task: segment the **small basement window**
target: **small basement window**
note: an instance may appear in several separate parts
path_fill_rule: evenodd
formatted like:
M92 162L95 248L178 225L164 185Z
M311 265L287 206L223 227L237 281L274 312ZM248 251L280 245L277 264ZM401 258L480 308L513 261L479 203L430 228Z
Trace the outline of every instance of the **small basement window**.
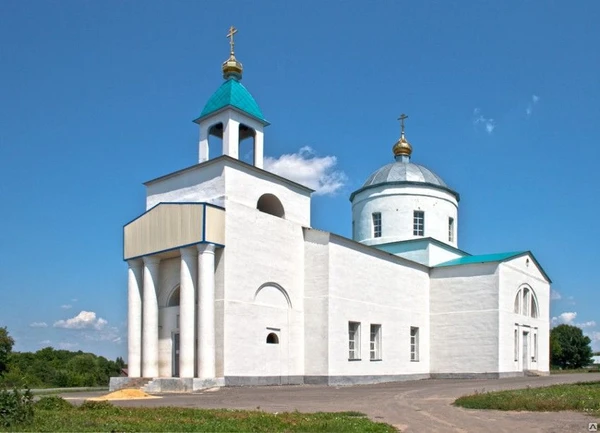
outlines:
M269 344L279 344L279 340L278 336L274 333L269 333L266 339L266 343Z

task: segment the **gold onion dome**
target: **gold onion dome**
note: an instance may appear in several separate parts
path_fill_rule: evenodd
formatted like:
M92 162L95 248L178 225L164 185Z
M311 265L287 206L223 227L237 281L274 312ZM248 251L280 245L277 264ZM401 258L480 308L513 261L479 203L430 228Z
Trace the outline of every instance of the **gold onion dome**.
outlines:
M224 62L222 66L223 76L224 79L234 78L241 81L243 69L242 63L237 60L234 53L234 35L238 30L231 26L227 35L230 40L230 57Z
M396 142L392 149L395 156L402 156L400 155L410 156L412 153L412 148L411 144L407 141L405 137L404 132L402 132L401 138Z

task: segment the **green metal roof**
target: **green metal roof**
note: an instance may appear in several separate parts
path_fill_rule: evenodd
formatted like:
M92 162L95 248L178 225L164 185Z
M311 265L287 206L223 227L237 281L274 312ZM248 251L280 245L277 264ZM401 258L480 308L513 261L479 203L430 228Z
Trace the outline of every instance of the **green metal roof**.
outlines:
M439 264L433 267L439 267L460 265L481 263L496 262L503 261L527 253L527 251L521 251L519 252L509 252L483 255L467 256L455 259L445 262Z
M548 275L544 270L535 257L530 251L520 251L518 252L510 252L491 254L462 257L438 264L434 268L460 265L473 264L497 262L500 262L520 256L525 255L529 255L540 271L550 284L552 281Z
M226 107L231 106L255 118L267 126L269 124L264 117L257 103L247 89L236 79L230 78L224 82L210 98L206 104L200 116L197 120L199 120Z

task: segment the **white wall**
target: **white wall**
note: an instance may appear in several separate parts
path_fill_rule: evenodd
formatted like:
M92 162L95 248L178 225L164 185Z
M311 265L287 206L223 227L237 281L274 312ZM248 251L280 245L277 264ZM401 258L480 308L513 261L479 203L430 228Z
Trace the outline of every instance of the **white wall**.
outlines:
M376 250L371 252L365 247L337 238L332 238L329 247L330 264L329 315L329 375L358 376L428 374L430 365L429 340L429 281L427 268L419 265L413 265L402 260L405 266L398 265L399 259L387 256ZM349 321L361 322L361 361L348 361L348 325ZM370 361L370 324L379 324L382 328L382 361ZM420 362L410 362L410 326L420 327Z
M226 203L226 246L224 250L224 376L259 376L272 375L278 370L281 374L302 375L304 370L304 332L303 309L304 265L303 233L300 225L262 212L229 199ZM279 284L289 296L291 307L286 307L271 296L255 298L258 289L265 283ZM276 349L266 343L267 327L281 328L279 352L280 360L278 368L267 362L270 352ZM247 194L260 195L260 190Z
M146 202L146 211L161 202L206 202L221 206L223 207L225 191L225 183L223 171L223 163L216 163L212 164L198 165L192 168L179 172L147 185L146 193L147 197Z
M431 269L430 293L431 301L431 372L439 374L458 373L498 373L498 263L487 263L436 268Z
M428 247L428 266L435 266L441 263L462 257L466 256L466 254L462 254L457 251L454 251L436 244L430 243Z
M455 197L448 192L427 186L397 185L389 186L383 185L378 187L368 189L357 194L352 204L352 212L355 228L354 240L370 245L418 238L422 237L413 235L413 212L418 209L425 212L425 222L424 237L432 237L440 241L456 247L458 240L458 204ZM382 212L382 237L373 239L372 216L373 212ZM455 235L453 243L448 241L448 217L454 218Z
M329 286L330 282L329 275L329 233L311 229L304 229L305 242L304 247L304 321L305 325L304 346L310 350L305 350L305 375L312 376L327 376L329 369L329 342L328 335L329 313Z
M499 369L503 371L520 371L524 370L522 353L523 347L523 331L529 332L529 365L526 369L549 372L549 343L550 321L550 285L528 254L505 262L500 265L500 337ZM538 318L533 318L527 315L514 313L514 303L517 292L526 286L534 292L538 307ZM519 337L517 362L514 358L514 332L517 328ZM533 334L537 334L537 360L533 361L531 357L533 350Z
M256 209L257 203L261 196L268 193L276 196L281 202L285 211L285 219L304 226L310 226L310 193L306 190L282 181L278 181L265 172L261 173L256 171L248 172L246 168L231 165L225 168L227 202L235 202L246 206L252 209Z

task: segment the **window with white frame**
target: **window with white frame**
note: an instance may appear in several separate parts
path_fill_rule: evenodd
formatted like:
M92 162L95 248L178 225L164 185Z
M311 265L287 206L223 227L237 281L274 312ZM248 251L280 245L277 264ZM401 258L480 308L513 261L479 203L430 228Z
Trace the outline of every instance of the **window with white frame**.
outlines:
M424 236L424 211L414 211L413 218L413 234L416 236Z
M514 361L518 361L519 346L518 345L518 329L515 329L514 332Z
M370 360L382 360L381 349L381 325L377 324L370 324Z
M419 328L417 327L411 327L410 330L410 345L411 361L419 361Z
M448 238L449 242L454 242L454 219L455 218L449 217L448 224Z
M376 212L372 214L373 233L373 237L377 238L382 236L382 221L381 214L380 212Z
M534 318L537 318L539 314L538 305L534 291L530 288L524 287L518 291L515 297L514 306L514 313L520 314Z
M349 360L360 360L360 322L349 322L348 328L349 336L349 354L348 356Z

